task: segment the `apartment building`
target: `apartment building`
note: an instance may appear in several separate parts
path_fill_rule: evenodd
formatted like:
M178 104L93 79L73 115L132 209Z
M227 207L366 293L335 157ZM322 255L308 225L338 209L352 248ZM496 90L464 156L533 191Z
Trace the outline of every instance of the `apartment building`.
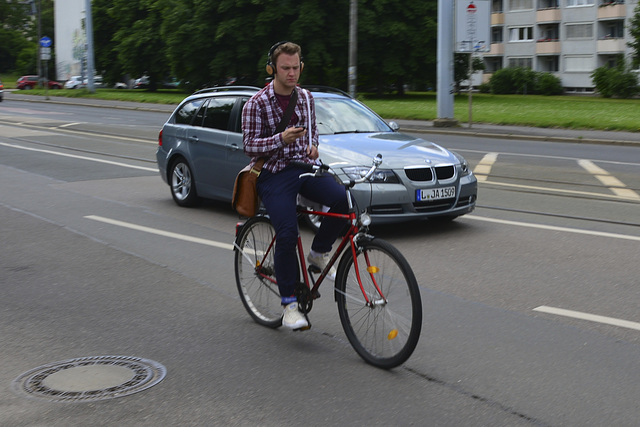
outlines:
M634 51L626 44L631 40L627 29L639 0L491 0L491 51L482 54L487 68L481 76L474 76L474 83L487 82L494 71L511 66L524 66L539 71L552 73L560 78L568 93L593 92L594 86L590 76L596 68L607 65L613 66L621 53L629 59Z

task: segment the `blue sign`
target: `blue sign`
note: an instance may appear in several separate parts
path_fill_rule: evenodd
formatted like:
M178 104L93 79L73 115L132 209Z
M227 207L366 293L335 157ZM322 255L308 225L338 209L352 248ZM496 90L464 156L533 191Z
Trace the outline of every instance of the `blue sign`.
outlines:
M52 41L49 37L45 36L40 39L40 46L43 47L51 47L52 43Z

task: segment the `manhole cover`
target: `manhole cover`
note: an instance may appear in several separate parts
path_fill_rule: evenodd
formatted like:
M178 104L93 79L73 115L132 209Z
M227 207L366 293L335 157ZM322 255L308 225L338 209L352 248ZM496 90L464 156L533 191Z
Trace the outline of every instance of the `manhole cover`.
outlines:
M31 370L19 376L13 383L14 390L20 394L51 401L67 401L71 402L104 400L129 395L149 388L162 381L166 374L165 366L150 360L127 356L93 356L62 361L42 366Z

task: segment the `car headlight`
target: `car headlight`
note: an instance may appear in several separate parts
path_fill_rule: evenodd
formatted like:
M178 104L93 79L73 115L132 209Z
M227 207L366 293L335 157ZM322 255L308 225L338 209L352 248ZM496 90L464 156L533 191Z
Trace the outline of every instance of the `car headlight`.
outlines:
M399 183L399 179L393 171L388 169L377 169L374 173L370 180L373 183ZM370 168L363 166L357 166L355 167L348 167L342 168L343 172L351 179L358 179L366 175Z
M451 152L456 156L460 163L461 176L466 176L470 174L471 172L468 163L464 157L455 152Z

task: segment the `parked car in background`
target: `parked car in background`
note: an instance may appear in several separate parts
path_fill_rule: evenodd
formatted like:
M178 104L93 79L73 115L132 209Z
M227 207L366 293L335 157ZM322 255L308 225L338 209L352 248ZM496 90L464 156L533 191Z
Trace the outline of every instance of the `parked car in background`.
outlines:
M135 80L133 88L136 89L148 88L150 83L150 80L148 76L143 76Z
M71 76L64 84L64 88L67 89L77 89L82 87L83 83L83 81L82 76Z
M116 89L128 89L128 87L126 83L120 82L118 82L114 84L113 88Z
M102 76L98 75L95 75L94 78L94 88L102 88L106 87L104 83L103 84L103 80ZM84 79L82 88L83 86L84 88L88 87L88 79Z
M432 142L399 132L396 124L386 122L367 107L344 92L328 88L310 87L315 103L320 146L320 159L339 173L342 179L359 178L369 170L371 161L378 153L382 154L383 163L375 173L372 182L355 185L352 192L359 208L368 211L374 224L398 222L416 219L439 218L448 220L470 212L475 208L477 195L477 180L463 157ZM241 126L241 112L245 103L260 88L224 86L199 91L183 100L160 130L156 159L162 179L168 184L174 201L181 206L192 206L201 198L230 201L236 175L250 160L244 153Z
M4 101L3 100L3 92L4 86L1 80L0 82L0 102Z
M38 81L39 77L35 75L26 75L28 76L23 76L18 79L16 87L21 90L29 90L34 88L38 85ZM58 82L54 80L49 80L48 85L49 89L61 89L62 85Z

